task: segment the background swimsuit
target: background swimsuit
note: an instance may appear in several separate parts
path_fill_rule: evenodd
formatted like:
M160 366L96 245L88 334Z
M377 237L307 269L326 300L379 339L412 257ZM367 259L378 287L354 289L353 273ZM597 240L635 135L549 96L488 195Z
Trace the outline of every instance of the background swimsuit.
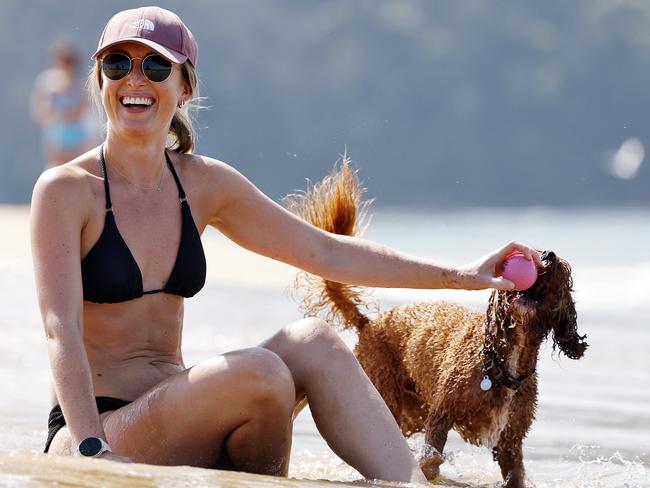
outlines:
M79 83L73 83L70 87L61 91L52 91L48 93L50 110L55 114L52 120L44 124L42 135L45 142L59 150L68 151L82 148L89 135L85 121L82 116L71 120L71 114L83 107L86 94L84 87Z

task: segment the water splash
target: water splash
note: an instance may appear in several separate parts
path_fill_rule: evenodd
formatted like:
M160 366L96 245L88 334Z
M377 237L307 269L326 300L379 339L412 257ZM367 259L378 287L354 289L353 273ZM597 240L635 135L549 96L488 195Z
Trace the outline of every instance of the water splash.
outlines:
M576 477L580 484L575 486L586 487L616 486L633 487L650 486L650 473L642 460L638 458L632 459L626 459L618 450L610 455L600 455L601 448L597 445L588 445L576 444L569 451L576 456L580 463Z

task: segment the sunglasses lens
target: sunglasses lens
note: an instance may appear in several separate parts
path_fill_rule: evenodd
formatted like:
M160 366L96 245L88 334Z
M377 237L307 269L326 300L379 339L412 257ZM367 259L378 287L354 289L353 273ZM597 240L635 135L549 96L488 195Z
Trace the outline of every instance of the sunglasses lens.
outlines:
M172 69L172 63L161 56L157 55L149 55L142 62L142 71L148 79L154 82L161 82L165 80L170 76Z
M131 61L129 57L121 53L110 53L102 59L102 71L106 77L112 80L119 80L125 77L130 72L131 66Z

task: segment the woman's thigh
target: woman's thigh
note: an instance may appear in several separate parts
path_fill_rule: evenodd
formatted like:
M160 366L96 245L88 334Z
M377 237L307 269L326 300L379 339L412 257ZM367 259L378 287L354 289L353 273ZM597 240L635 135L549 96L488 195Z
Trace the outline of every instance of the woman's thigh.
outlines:
M292 402L295 395L289 372L279 358L260 348L253 348L229 353L213 358L166 379L128 405L112 412L102 413L102 420L108 443L117 454L129 457L136 462L166 465L176 465L183 464L204 467L213 467L222 459L230 454L225 451L229 434L248 423L271 403L286 396ZM51 452L65 452L66 448L72 450L70 434L63 428L55 438ZM282 425L278 425L278 431L282 431Z

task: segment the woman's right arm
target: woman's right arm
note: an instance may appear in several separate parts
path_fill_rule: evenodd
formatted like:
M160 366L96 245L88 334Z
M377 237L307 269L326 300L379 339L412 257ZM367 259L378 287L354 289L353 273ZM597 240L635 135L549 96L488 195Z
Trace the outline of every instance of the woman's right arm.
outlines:
M80 261L81 232L85 224L85 213L83 209L84 193L88 193L82 175L75 168L59 167L47 171L41 175L34 188L31 210L31 240L36 289L45 332L54 388L74 443L73 451L85 437L105 437L95 402L91 372L83 341L83 292Z

